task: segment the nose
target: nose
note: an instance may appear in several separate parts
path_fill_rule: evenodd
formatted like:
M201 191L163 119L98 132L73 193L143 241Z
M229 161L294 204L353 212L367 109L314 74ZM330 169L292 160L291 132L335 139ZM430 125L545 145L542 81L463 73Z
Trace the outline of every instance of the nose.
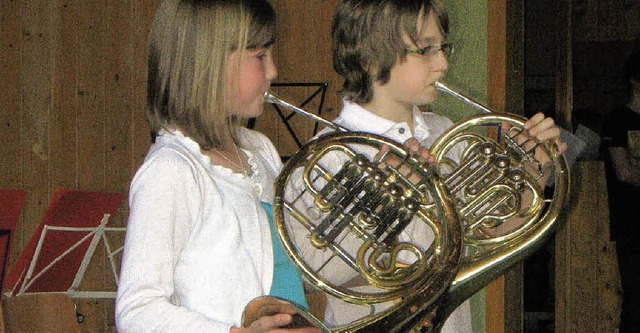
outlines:
M273 81L277 76L277 68L274 61L273 57L270 52L269 54L265 70L265 75L268 81Z
M444 50L440 49L436 55L433 59L434 69L436 71L445 71L447 70L449 65L448 60L448 58Z

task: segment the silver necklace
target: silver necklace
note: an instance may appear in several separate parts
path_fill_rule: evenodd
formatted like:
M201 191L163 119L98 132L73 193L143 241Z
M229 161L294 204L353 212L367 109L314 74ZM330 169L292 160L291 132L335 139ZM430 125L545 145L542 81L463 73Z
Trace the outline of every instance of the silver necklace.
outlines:
M234 143L234 146L238 162L236 162L225 156L219 149L215 148L213 148L216 152L219 155L224 159L233 165L241 169L243 174L246 176L248 175L247 171L244 166L241 159L238 147Z

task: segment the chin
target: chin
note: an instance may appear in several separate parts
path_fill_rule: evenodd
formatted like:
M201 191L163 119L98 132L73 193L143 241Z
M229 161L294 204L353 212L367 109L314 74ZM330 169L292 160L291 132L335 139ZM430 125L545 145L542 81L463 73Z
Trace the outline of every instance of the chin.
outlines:
M415 105L420 106L428 105L433 103L437 99L433 96L427 96L419 100Z
M263 114L264 111L266 106L263 101L264 100L260 99L248 105L241 109L241 114L239 114L239 116L247 118L252 118L257 117Z
M438 96L438 92L436 91L435 91L431 93L428 93L425 99L426 103L426 104L430 104L436 101Z
M253 111L253 110L250 112L246 112L243 116L247 118L255 118L261 116L263 114L263 110L259 110Z

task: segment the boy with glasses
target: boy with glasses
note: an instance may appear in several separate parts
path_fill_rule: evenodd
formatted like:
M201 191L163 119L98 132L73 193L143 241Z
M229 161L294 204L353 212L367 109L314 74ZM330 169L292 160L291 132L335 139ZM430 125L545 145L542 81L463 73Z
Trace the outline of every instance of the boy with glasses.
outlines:
M338 6L332 29L334 69L343 77L344 82L340 92L343 97L344 106L334 123L351 131L366 132L382 136L399 143L417 142L424 147L429 148L439 136L454 125L448 118L428 112L420 112L419 107L434 102L437 96L436 82L442 79L449 65L447 57L453 52L453 46L447 40L449 22L445 9L435 0L341 0ZM381 308L372 309L352 305L329 297L324 320L328 326L341 326L368 315L368 311L380 312ZM540 113L531 118L525 125L529 130L529 134L540 141L558 140L560 132L551 118L546 118ZM472 332L470 306L467 300L448 318L441 332ZM433 235L423 235L423 230L407 229L410 234L403 237L414 239L433 239ZM566 149L566 144L559 143L560 153ZM304 185L296 184L297 189L302 189ZM343 272L346 280L348 272Z

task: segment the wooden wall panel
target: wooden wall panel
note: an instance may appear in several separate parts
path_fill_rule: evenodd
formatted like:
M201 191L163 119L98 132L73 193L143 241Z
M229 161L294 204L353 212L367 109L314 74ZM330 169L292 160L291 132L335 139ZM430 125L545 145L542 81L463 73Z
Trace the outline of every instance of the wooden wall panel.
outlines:
M3 180L2 185L8 187L21 187L22 170L21 166L22 156L21 138L22 132L21 106L22 104L20 80L22 67L21 60L22 45L21 30L21 20L19 15L10 15L20 12L20 5L14 1L1 1L0 6L0 52L0 71L3 81L0 85L0 119L2 120L0 130L0 142L2 142L2 149L0 149L0 166Z
M619 290L620 286L615 251L615 247L609 238L609 211L605 180L603 161L584 161L577 163L573 170L571 195L568 208L559 221L559 227L556 234L555 269L556 274L555 323L555 332L614 332L619 320L620 302Z
M133 8L130 1L108 1L106 5L106 33L104 37L105 53L105 110L104 117L105 125L103 150L105 154L105 177L106 181L104 185L108 190L124 193L128 190L130 180L129 173L121 172L122 168L121 162L130 159L132 150L131 133L133 126L131 119L134 112L142 112L143 108L139 107L134 111L132 107L133 79L133 55L135 51L132 47L133 43L130 34L136 24L133 14Z
M106 183L105 145L106 117L106 88L105 84L107 51L109 47L106 40L107 26L105 1L97 0L77 0L75 3L77 11L76 31L78 43L75 50L77 57L76 77L77 91L77 123L76 136L78 144L78 186L83 189L98 190L107 190ZM86 316L82 328L90 332L97 331L105 324L106 313L103 302L99 302L92 300L76 300L79 311ZM87 270L82 287L91 290L100 289L105 271L104 261L94 257L92 261L94 269ZM117 118L122 115L109 115L110 118Z
M17 110L22 116L20 141L22 146L22 159L20 167L23 171L20 183L22 189L28 190L27 203L24 207L24 223L17 225L14 248L22 248L35 229L47 206L51 192L48 188L49 178L49 130L48 126L51 106L52 64L51 43L51 23L49 14L52 8L52 2L45 0L35 0L33 1L21 1L20 12L15 14L21 18L21 23L19 27L21 34L21 49L20 56L21 68L19 80L22 103L21 108Z
M104 1L98 0L91 0L87 1L77 0L77 34L78 44L75 51L78 57L76 82L78 95L77 126L78 154L84 158L78 158L78 182L80 188L89 189L99 189L103 187L104 181L104 160L105 102L105 70L106 48L104 36L106 31L106 23L104 19L105 11Z
M130 46L132 48L131 71L131 90L132 94L131 101L131 106L132 110L131 117L132 128L130 133L132 146L131 156L127 166L131 176L142 163L149 147L150 139L149 128L144 116L144 112L146 104L146 79L147 67L146 63L147 53L147 38L153 17L160 0L147 0L145 1L132 1L132 18L135 22L128 33L131 39Z
M78 59L78 54L70 50L77 50L78 42L75 34L77 30L76 21L76 10L77 0L60 0L55 7L55 23L53 39L54 43L54 57L56 64L53 75L56 81L65 84L53 84L53 108L57 112L53 112L50 121L50 150L53 155L50 162L51 177L50 182L52 187L57 186L67 188L77 188L77 170L78 144L75 131L78 125L76 116L78 107L77 99L76 74Z

